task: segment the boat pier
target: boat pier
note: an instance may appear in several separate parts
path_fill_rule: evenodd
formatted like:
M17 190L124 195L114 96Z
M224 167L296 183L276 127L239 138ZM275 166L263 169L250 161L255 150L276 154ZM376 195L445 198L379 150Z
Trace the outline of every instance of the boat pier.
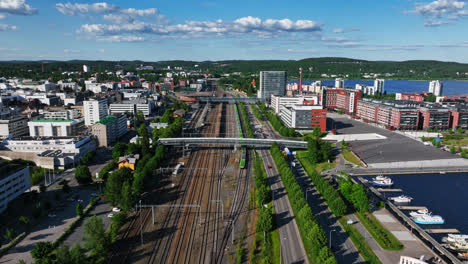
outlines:
M377 190L380 192L403 192L403 190L401 189L390 189L378 188Z
M430 234L452 234L459 233L461 232L457 229L426 229L425 231Z
M386 200L383 194L373 187L365 185L366 181L361 177L356 178L365 186L376 196L382 200L386 204L386 208L393 213L396 217L400 219L403 225L404 225L410 229L412 233L416 234L419 238L435 251L440 254L438 255L446 258L455 264L463 264L456 256L451 253L437 241L428 234L430 233L427 232L417 224L409 217L403 213L400 209L391 202Z
M427 207L421 206L398 206L398 209L403 210L428 210Z

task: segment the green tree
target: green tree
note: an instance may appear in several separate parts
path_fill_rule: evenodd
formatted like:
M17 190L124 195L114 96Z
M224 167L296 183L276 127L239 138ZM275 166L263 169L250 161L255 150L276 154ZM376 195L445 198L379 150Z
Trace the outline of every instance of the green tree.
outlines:
M315 126L313 130L312 135L315 139L317 139L321 138L322 133L319 127L320 126Z
M90 172L88 167L84 165L79 165L75 170L75 178L78 182L80 184L87 184L92 182L92 176Z
M112 156L114 160L114 161L118 161L119 157L124 156L124 153L125 155L127 149L127 145L125 143L119 142L115 144L112 151Z
M16 237L16 233L13 229L7 228L6 229L4 237L5 239L11 241Z
M168 124L172 123L173 119L172 112L170 109L166 109L163 115L160 120L161 123L168 123Z
M81 248L80 244L76 244L70 251L70 257L71 263L76 264L81 264L81 263L85 264L87 263L86 256L83 249Z
M83 239L84 243L84 248L89 251L90 256L96 256L101 257L106 255L108 250L110 246L110 238L101 219L96 216L92 216L84 225L84 235Z
M108 201L114 206L118 205L120 203L121 199L122 185L123 187L124 182L131 181L132 179L132 174L131 170L125 167L113 172L108 178L105 189L105 194L107 198Z
M61 245L56 251L56 262L62 264L76 264L74 263L73 263L71 258L70 249L67 245Z
M259 217L257 223L257 230L260 232L268 232L272 230L273 226L273 217L271 211L271 209L269 208L262 207L260 210Z
M31 256L37 261L39 261L49 256L49 254L51 254L54 248L51 242L38 242L37 244L36 242L35 248L31 250Z
M127 181L123 183L121 191L121 195L120 204L119 202L121 209L125 212L127 212L132 209L135 203L135 197L131 184Z
M135 118L135 127L139 127L140 125L145 123L145 120L143 112L140 110L139 109L136 113Z
M83 205L82 207L81 203L78 203L76 206L76 212L77 216L82 216L84 212L83 211Z
M144 124L145 123L141 124L138 130L138 133L140 137L138 139L138 143L140 146L142 155L144 156L150 153L150 148L148 132L146 125Z
M457 151L454 145L453 144L450 148L450 152L453 154L456 154L457 152Z

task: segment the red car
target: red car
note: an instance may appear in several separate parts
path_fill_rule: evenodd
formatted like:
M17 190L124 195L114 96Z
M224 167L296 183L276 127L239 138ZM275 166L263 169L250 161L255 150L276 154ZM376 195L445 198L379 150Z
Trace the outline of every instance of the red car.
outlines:
M271 166L269 165L266 166L268 167L266 168L271 169Z

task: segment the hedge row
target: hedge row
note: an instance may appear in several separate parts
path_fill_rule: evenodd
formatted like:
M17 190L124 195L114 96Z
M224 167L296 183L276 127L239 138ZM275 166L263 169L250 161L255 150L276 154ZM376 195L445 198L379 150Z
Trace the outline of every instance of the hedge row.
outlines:
M260 207L270 202L271 200L271 193L269 185L267 181L267 178L265 170L263 166L263 162L261 158L258 154L255 153L254 162L254 166L253 173L254 171L255 190L257 206Z
M309 160L302 156L299 160L306 172L318 191L322 196L324 198L333 214L338 217L342 216L347 212L347 207L345 203L337 190L331 186L329 182L322 177L318 172L316 172L315 168Z
M247 132L247 137L250 138L254 138L254 134L252 128L249 117L246 110L244 103L240 102L239 105L239 107L243 122L245 128Z
M26 232L23 232L17 236L7 244L2 247L0 244L0 256L1 256L21 241L22 241L25 236L26 236Z
M257 119L261 122L263 118L263 116L255 105L251 105L251 108L253 112Z
M329 264L337 262L329 248L327 246L327 239L324 231L320 226L305 199L304 193L298 183L295 176L292 172L286 161L285 161L277 144L275 142L270 149L272 155L281 177L283 183L288 194L296 220L304 245L309 260L313 263L325 263Z
M294 128L289 128L285 126L284 125L280 118L275 114L271 112L267 112L267 114L266 115L272 126L281 136L288 137L294 137L299 136L297 132L296 132Z

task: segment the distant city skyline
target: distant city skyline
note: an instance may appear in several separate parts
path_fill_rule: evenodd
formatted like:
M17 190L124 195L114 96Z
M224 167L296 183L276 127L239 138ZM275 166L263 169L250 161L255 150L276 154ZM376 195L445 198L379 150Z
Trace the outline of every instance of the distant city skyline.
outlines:
M95 60L143 60L147 61L180 60L279 59L298 59L314 57L345 57L369 60L432 60L468 62L468 38L464 33L467 25L468 7L463 0L414 0L373 1L365 0L356 2L342 0L320 1L300 0L291 2L258 0L254 1L192 1L188 0L157 2L147 0L137 1L81 1L77 2L36 0L0 0L0 60L70 60L74 59Z

